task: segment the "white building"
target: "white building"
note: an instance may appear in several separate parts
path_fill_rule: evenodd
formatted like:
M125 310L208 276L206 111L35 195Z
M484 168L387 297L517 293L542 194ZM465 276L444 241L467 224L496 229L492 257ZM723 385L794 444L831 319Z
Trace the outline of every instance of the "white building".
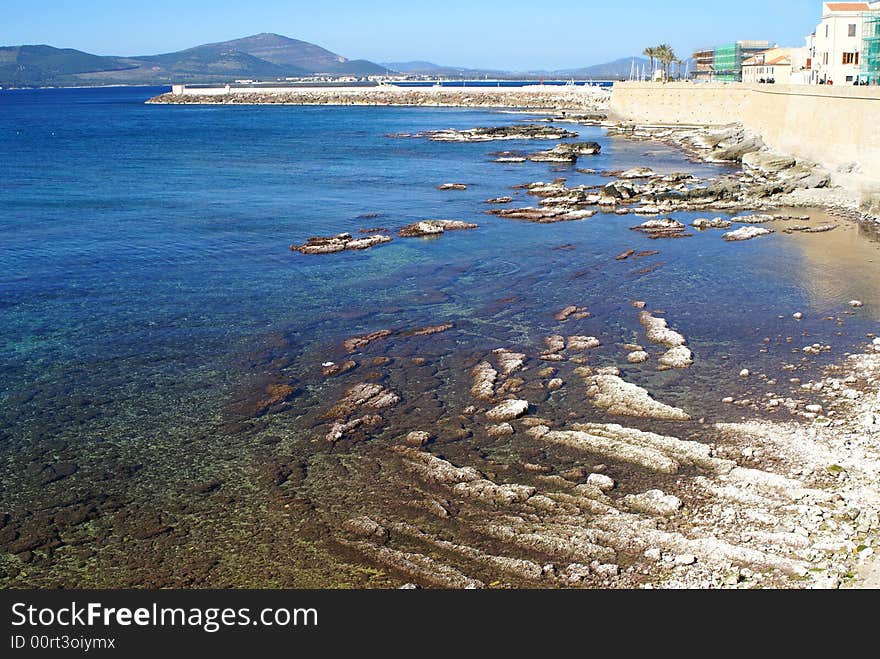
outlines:
M807 47L811 51L807 67L810 71L809 83L816 84L852 85L858 80L861 67L860 57L862 49L863 35L863 18L866 13L880 10L880 2L824 2L822 21L817 27L815 33L807 37Z
M743 82L751 84L804 84L808 83L807 64L809 53L807 47L795 48L780 48L776 47L759 53L743 62Z

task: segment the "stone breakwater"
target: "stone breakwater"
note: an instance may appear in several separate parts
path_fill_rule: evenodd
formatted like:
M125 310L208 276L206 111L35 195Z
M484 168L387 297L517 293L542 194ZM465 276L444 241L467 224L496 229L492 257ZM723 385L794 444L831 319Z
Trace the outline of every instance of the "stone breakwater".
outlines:
M575 89L536 86L523 88L477 88L463 89L441 88L405 89L396 87L359 89L337 88L322 89L318 88L270 91L240 90L225 93L221 90L189 90L181 94L167 93L148 100L149 104L225 104L332 105L458 107L500 107L551 110L573 110L593 112L603 112L609 100L610 92L596 88L579 87Z

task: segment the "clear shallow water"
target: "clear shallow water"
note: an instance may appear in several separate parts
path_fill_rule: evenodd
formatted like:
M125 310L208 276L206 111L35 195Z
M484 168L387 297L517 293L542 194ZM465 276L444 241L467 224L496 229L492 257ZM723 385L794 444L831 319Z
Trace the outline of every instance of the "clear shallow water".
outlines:
M636 217L599 216L583 222L536 225L486 216L484 199L512 193L521 206L538 203L509 186L563 176L572 184L603 185L609 179L543 164L502 165L490 161L495 150L546 148L546 143L447 144L385 137L393 133L514 123L523 115L449 109L147 106L142 102L162 89L0 91L0 435L4 444L3 500L14 519L41 506L50 510L64 492L120 498L120 510L144 511L147 500L162 513L165 495L184 507L191 505L188 486L209 474L260 462L259 451L220 423L239 414L238 401L260 397L265 382L283 379L302 387L307 408L335 392L343 383L321 384L319 364L341 357L340 340L367 331L455 322L455 331L408 348L395 341L371 351L411 351L444 362L430 385L450 401L466 401L467 365L493 347L511 346L537 353L545 336L561 330L552 315L569 304L589 306L594 318L564 326L565 334L591 334L603 339L594 363L622 365L621 343L646 341L629 301L646 300L687 337L698 361L690 371L658 374L651 365L624 368L628 378L699 414L725 414L716 401L741 388L740 368L775 376L783 364L798 360L790 346L830 342L836 350L816 363L839 358L877 328L879 247L852 224L823 235L774 236L731 246L715 230L680 240L652 241L630 230ZM378 226L394 229L426 217L475 221L481 228L428 240L402 240L365 252L310 257L289 252L289 244L311 237ZM675 150L660 145L611 140L598 128L580 128L583 138L601 142L603 153L578 164L601 171L647 165L660 172L689 171L708 177L725 169L688 162ZM42 485L42 466L61 460L77 465L76 474ZM294 439L307 437L294 413L272 419ZM637 262L616 262L613 257L629 248L662 252ZM395 383L404 395L428 386L407 372ZM99 476L120 466L137 467L137 477L108 481ZM469 183L465 192L440 192L434 186L448 181ZM850 299L864 299L867 307L844 317ZM41 567L47 572L67 564L49 555ZM16 576L20 567L11 557L4 565ZM252 584L270 583L251 568ZM808 315L802 324L790 319L795 310ZM258 508L259 494L239 498ZM259 513L247 506L247 517L260 524ZM247 551L232 542L227 552ZM216 502L201 514L217 514ZM841 316L844 326L823 319Z

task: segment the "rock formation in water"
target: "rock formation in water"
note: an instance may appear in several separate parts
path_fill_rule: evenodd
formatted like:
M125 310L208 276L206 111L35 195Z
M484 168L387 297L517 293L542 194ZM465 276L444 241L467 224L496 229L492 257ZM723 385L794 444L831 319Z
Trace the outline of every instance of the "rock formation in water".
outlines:
M310 237L307 242L301 245L291 245L291 250L306 254L325 254L336 253L348 250L364 250L393 241L391 237L386 235L373 235L361 238L354 238L350 233L343 233L335 236L325 237Z

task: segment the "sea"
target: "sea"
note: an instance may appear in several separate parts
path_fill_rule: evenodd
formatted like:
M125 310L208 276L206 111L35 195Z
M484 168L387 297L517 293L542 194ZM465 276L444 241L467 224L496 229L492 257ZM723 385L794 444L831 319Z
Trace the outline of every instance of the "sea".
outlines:
M430 430L442 440L444 424L469 405L470 369L497 348L513 348L536 358L548 336L559 333L596 336L603 346L590 354L591 365L619 367L626 378L698 419L739 420L752 412L720 403L724 397L763 396L771 379L782 396L798 392L790 366L804 382L868 343L880 313L880 244L872 229L810 209L812 221L840 225L828 235L775 234L743 243L725 243L717 230L678 240L652 240L630 229L642 219L601 214L584 221L539 225L487 215L488 199L510 194L514 206L537 203L516 185L565 178L568 185L605 185L605 172L646 165L661 173L687 171L709 179L732 171L728 166L695 162L671 146L609 137L601 127L562 124L603 149L571 166L495 163L495 151L548 149L544 142L446 143L392 136L440 129L506 125L545 118L521 112L442 108L145 105L168 88L0 90L0 586L359 587L397 585L396 580L333 548L331 540L341 520L375 496L358 461L414 429ZM325 414L347 387L362 381L381 382L403 399L391 424L355 442L327 444ZM371 250L314 256L290 251L309 238L383 227L391 232L422 219L457 219L480 225L429 239L399 239ZM686 371L658 372L654 363L627 365L624 344L647 344L632 301L643 301L687 338L696 363ZM562 393L540 398L543 414L563 419L595 416L572 375ZM515 444L463 432L447 448L514 461ZM351 357L341 345L346 338L386 329L394 334ZM562 328L553 316L569 304L588 308L591 316ZM338 378L324 378L323 367L351 359L358 367ZM452 330L413 338L412 329L449 323ZM658 252L634 261L614 258L629 249ZM798 349L816 343L831 349L809 357ZM465 191L438 191L447 182L467 183ZM697 423L685 435L710 441ZM701 214L677 213L675 218L688 223Z

